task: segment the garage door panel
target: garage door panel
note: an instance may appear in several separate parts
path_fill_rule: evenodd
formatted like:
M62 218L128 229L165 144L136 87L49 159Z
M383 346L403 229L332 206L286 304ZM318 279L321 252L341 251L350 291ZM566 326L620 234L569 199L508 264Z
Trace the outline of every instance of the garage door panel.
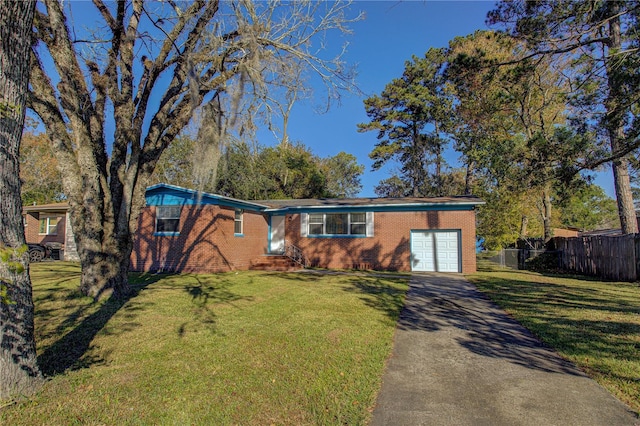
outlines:
M412 271L438 272L460 272L460 244L459 231L411 231L411 245Z

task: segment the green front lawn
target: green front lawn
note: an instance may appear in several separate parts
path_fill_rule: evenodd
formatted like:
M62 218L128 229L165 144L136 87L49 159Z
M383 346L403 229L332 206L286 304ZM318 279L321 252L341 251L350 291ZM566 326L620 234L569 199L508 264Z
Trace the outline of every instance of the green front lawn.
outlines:
M407 278L372 275L334 275L244 272L212 275L132 275L132 282L139 293L126 302L105 301L95 304L78 294L79 270L75 264L59 262L32 265L37 341L40 365L50 378L36 397L0 408L0 424L362 424L367 422L380 384L384 363L391 351L394 328L403 303L407 287Z
M510 314L547 344L571 361L637 412L640 412L640 287L637 283L605 282L583 277L544 275L526 271L514 271L495 267L481 261L479 273L466 277Z

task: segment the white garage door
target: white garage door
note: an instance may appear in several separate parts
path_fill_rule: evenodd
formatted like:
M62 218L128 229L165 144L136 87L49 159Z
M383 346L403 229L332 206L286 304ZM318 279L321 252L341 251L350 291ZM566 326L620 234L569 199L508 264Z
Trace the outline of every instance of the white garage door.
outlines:
M461 272L460 269L459 231L411 231L411 251L412 271L437 272Z

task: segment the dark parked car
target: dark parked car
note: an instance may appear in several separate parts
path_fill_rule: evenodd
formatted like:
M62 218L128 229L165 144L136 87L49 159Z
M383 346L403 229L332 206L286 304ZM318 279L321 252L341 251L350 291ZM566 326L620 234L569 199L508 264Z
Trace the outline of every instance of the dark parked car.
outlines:
M28 248L29 258L30 262L40 262L48 256L48 250L45 246L38 244L32 243L28 243Z

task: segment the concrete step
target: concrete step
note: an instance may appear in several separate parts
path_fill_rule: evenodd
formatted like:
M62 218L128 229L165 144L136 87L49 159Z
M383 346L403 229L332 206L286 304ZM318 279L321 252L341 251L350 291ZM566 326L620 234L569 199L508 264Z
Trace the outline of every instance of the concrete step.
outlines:
M263 255L251 262L249 269L252 270L275 271L290 271L302 269L301 265L300 265L288 257L280 255Z

